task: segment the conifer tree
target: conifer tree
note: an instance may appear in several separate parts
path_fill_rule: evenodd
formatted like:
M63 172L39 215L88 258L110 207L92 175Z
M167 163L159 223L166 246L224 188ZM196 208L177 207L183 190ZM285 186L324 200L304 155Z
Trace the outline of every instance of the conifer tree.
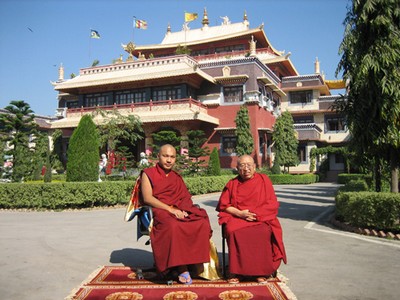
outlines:
M245 154L249 155L253 152L254 148L254 144L253 139L250 128L250 122L249 113L247 107L243 106L242 105L237 113L235 120L236 126L236 153L238 156L245 155Z
M278 117L274 126L274 131L272 135L273 141L275 142L276 156L281 166L284 166L286 172L289 172L289 166L295 166L299 164L299 159L297 154L298 142L296 137L296 133L293 126L294 122L290 112L286 111Z
M217 148L215 147L214 147L212 152L211 152L209 161L208 170L208 174L212 176L217 176L221 175L221 170L219 157Z
M190 171L195 174L199 174L198 173L205 163L205 160L199 158L209 155L209 151L208 147L201 147L207 140L205 136L204 131L200 130L191 130L187 132L189 149L188 147L188 155L191 159L195 159L190 164Z
M5 152L5 154L11 157L13 165L11 175L11 181L18 182L32 175L33 169L32 164L34 148L30 148L29 140L37 131L37 126L34 120L34 115L29 104L21 100L11 101L9 105L5 107L6 113L0 114L0 135L3 142L8 143L9 147Z
M68 155L67 170L67 181L98 181L98 167L100 156L99 147L100 149L99 133L90 115L84 115L81 119L77 127L74 131L71 137L67 154Z

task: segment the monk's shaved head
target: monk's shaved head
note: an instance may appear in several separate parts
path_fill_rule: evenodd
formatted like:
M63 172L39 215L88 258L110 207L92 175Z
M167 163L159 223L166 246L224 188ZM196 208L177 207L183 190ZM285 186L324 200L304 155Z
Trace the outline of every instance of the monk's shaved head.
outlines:
M169 144L164 144L166 145L161 146L158 155L158 159L159 159L158 163L161 168L165 170L163 171L169 172L174 167L176 160L176 150L173 146Z
M239 157L237 163L238 165L243 162L252 163L254 164L254 160L253 157L252 157L249 155L243 155Z
M237 165L239 175L243 180L247 180L253 178L255 171L255 165L253 157L249 155L243 155L238 158Z
M170 144L165 144L161 146L159 150L159 154L167 149L175 151L176 154L176 150L175 147Z

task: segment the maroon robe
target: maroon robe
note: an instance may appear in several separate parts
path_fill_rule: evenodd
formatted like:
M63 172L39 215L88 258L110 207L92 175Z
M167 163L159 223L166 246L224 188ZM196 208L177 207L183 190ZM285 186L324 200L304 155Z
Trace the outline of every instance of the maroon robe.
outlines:
M178 219L172 214L165 210L157 208L153 208L153 226L150 234L151 242L155 263L158 271L163 272L172 267L184 265L199 264L209 262L210 258L210 239L212 232L208 216L205 210L194 206L189 192L181 176L172 171L167 174L158 164L154 167L148 168L143 171L148 177L151 183L153 196L159 200L166 204L188 212L189 216L183 219Z
M220 225L226 224L225 229L229 252L229 266L231 274L236 274L252 276L263 276L270 275L278 269L282 259L286 264L286 255L282 235L282 229L277 217L279 205L270 179L264 174L255 173L253 178L243 181L239 176L229 181L221 194L217 208ZM257 221L251 222L245 220L234 216L224 211L229 205L241 210L247 209L257 215Z

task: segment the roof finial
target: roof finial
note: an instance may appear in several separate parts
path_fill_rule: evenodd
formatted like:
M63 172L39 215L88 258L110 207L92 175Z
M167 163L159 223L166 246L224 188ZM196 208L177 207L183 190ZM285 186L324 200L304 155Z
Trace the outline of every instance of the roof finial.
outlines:
M316 60L314 64L315 68L315 74L320 74L320 63L318 59L318 57L316 57Z
M246 27L247 25L247 29L249 27L249 23L246 10L245 9L243 19L243 23Z
M64 68L62 62L61 64L58 71L59 75L58 82L60 82L64 81Z
M166 32L167 35L171 34L171 27L169 22L167 28L167 34Z
M203 16L203 20L202 21L203 27L207 27L209 24L209 22L206 8L204 8Z

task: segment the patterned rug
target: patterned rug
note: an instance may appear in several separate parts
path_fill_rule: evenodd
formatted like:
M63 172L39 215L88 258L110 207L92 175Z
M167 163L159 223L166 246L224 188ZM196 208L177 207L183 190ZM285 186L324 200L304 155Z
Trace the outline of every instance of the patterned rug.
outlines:
M167 300L183 299L185 300L216 299L229 300L227 299L244 300L250 299L257 300L289 300L296 299L287 294L291 292L285 288L281 281L277 278L270 279L266 284L259 284L255 282L243 282L233 285L228 283L224 280L209 281L201 279L193 279L192 285L184 285L174 281L168 281L161 279L155 272L121 266L104 266L97 270L65 299L70 300L144 300L148 299Z

